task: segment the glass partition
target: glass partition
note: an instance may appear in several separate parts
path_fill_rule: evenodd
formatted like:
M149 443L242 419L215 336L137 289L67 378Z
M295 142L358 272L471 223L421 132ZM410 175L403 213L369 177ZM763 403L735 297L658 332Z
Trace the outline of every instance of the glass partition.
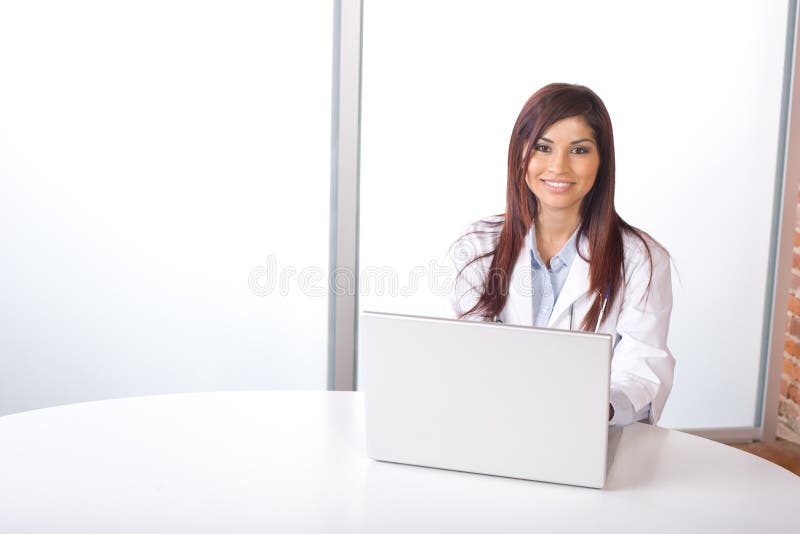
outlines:
M141 394L225 389L326 388L327 304L324 279L313 273L327 269L329 232L332 5L324 1L276 2L162 0L157 2L13 2L0 5L0 254L2 333L0 337L0 414L64 403Z
M554 81L587 84L604 99L614 123L617 153L617 208L624 219L652 234L672 253L674 301L670 346L677 360L675 384L661 424L684 428L753 426L757 406L765 308L769 271L788 7L786 2L567 2L521 1L483 2L427 2L412 0L401 5L372 1L364 4L360 274L383 273L383 289L363 284L360 309L449 316L443 272L449 268L444 253L469 222L504 211L507 148L512 126L524 102L537 88Z

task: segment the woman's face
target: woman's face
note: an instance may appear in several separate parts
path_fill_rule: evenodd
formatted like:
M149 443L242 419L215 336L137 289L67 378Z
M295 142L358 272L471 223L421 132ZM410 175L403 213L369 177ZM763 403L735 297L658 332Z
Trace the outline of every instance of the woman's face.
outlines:
M563 211L579 213L581 201L591 189L595 181L600 162L600 156L593 131L581 116L564 118L547 128L539 139L535 140L526 175L526 183L538 200L540 212Z

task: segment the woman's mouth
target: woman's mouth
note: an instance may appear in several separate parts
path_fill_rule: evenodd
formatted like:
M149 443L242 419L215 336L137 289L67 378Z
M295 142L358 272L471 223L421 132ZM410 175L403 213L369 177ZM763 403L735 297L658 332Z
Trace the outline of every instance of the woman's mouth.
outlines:
M548 190L558 192L562 192L568 189L571 185L575 185L572 182L560 181L542 180Z

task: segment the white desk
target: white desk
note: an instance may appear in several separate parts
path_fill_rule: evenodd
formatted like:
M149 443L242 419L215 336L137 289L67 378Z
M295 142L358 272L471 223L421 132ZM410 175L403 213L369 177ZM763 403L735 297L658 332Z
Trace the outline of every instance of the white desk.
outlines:
M353 393L304 392L234 392L145 397L78 404L0 417L0 533L197 533L372 532L377 533L458 532L632 532L643 533L786 532L791 524L785 513L795 509L800 491L800 477L753 455L698 437L639 424L626 428L621 438L605 491L376 462L365 457L361 395Z

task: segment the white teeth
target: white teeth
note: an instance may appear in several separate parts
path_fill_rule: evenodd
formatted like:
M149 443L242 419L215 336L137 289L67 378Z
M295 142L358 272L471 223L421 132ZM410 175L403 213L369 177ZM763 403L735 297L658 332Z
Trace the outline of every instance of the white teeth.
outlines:
M571 184L568 182L562 182L548 181L544 180L546 184L551 187L564 189L566 188Z

